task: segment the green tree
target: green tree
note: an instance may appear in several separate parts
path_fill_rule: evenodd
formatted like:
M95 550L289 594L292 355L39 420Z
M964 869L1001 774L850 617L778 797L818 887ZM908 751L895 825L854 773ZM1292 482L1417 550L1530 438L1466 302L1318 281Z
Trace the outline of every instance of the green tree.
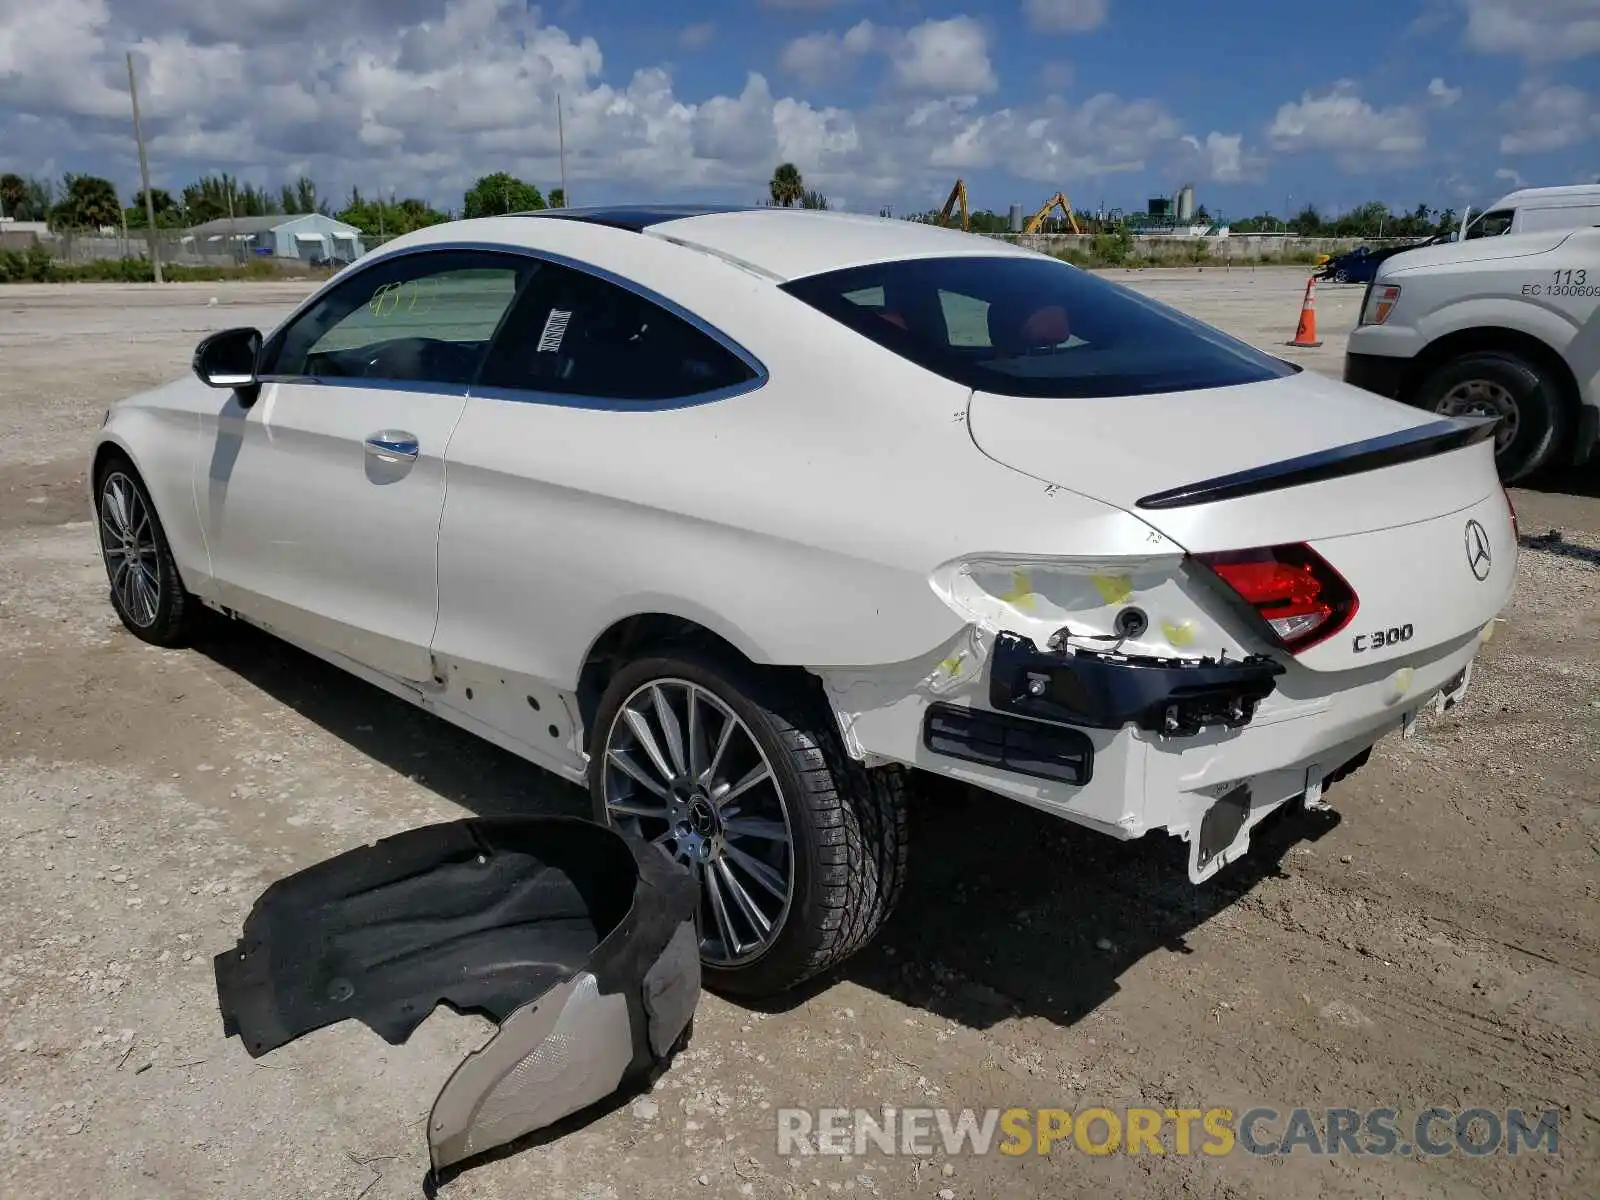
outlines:
M803 194L800 200L800 208L816 210L826 210L830 207L827 197L819 191L812 189L807 189Z
M0 208L5 216L18 220L36 219L24 214L29 205L28 182L19 175L12 173L0 174Z
M1318 236L1322 232L1323 220L1320 214L1314 205L1308 205L1289 222L1289 228L1299 235L1306 237Z
M270 215L280 212L279 199L265 189L246 184L241 186L233 176L223 173L216 175L206 175L183 189L182 204L189 222L196 225L230 216L231 201L231 215L236 217Z
M88 229L120 225L122 208L114 186L109 181L99 177L68 174L62 180L62 199L52 210L52 220L61 228Z
M421 199L409 197L397 202L365 199L358 189L353 189L348 203L335 218L361 230L367 236L393 236L447 221L447 215L434 209Z
M793 163L785 162L777 166L769 183L769 192L773 204L784 207L792 207L805 199L806 191L800 171Z
M538 188L504 172L483 176L465 193L463 201L463 217L472 218L543 209L547 206L545 200Z
M548 203L550 208L555 209L563 208L567 207L565 193L564 189L558 187L551 190L548 196Z
M293 210L286 208L286 212L291 211L302 213L320 212L326 214L328 210L327 202L320 198L315 181L306 176L300 176L295 183L295 206Z
M175 228L185 225L184 214L172 195L164 189L152 188L151 195L157 228ZM148 224L143 189L135 194L132 204L124 211L128 229L146 229Z
M280 204L283 212L290 215L297 214L301 211L298 206L298 201L295 191L288 185L283 185L280 189Z

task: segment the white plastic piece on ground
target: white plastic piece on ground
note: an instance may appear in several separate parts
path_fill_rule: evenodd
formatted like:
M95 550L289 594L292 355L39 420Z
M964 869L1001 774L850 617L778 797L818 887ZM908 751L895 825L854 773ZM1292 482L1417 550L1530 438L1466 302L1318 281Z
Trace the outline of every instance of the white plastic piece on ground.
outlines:
M489 1041L460 1064L440 1092L429 1115L428 1140L435 1171L550 1124L611 1094L619 1087L635 1054L627 1001L621 993L600 994L594 974L582 972L512 1013Z

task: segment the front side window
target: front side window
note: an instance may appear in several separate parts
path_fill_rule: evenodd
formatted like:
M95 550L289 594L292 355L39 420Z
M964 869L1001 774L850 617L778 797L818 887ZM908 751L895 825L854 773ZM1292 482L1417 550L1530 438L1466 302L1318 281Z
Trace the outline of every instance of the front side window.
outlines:
M1484 213L1470 223L1465 236L1468 240L1485 237L1499 236L1509 232L1513 222L1514 210L1496 210Z
M444 250L407 255L376 264L329 290L274 337L263 353L263 376L312 377L325 381L352 379L466 386L474 379L495 332L522 286L539 265L534 260L482 252Z
M893 261L802 278L782 285L793 295L895 353L964 386L999 394L1053 397L1096 397L1145 394L1246 384L1291 375L1299 369L1155 301L1052 259L1015 256L967 256Z
M756 378L756 371L742 358L685 319L633 291L589 273L554 264L544 264L507 321L480 376L480 386L606 399L648 401L684 398L736 386Z

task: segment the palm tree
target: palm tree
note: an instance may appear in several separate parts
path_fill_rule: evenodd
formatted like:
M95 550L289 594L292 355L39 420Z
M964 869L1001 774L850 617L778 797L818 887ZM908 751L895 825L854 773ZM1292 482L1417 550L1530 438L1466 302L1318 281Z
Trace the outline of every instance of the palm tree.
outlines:
M784 207L791 207L805 199L806 190L800 172L794 164L785 162L776 167L769 185L770 196L774 204Z

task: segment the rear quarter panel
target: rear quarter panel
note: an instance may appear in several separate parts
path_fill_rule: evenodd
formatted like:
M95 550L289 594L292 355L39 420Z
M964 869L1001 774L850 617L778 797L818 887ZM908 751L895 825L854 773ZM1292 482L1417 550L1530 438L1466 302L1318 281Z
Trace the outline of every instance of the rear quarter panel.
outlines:
M1115 556L1177 549L1137 517L990 462L972 443L966 424L967 390L906 363L757 278L693 252L665 245L643 248L629 275L702 316L761 359L771 375L764 387L705 404L665 409L578 406L555 397L471 398L449 448L447 496L440 543L440 614L434 649L442 657L486 664L570 688L594 640L617 619L660 611L693 620L722 635L755 661L820 667L905 661L924 654L956 635L966 623L935 595L928 578L938 565L967 554Z

